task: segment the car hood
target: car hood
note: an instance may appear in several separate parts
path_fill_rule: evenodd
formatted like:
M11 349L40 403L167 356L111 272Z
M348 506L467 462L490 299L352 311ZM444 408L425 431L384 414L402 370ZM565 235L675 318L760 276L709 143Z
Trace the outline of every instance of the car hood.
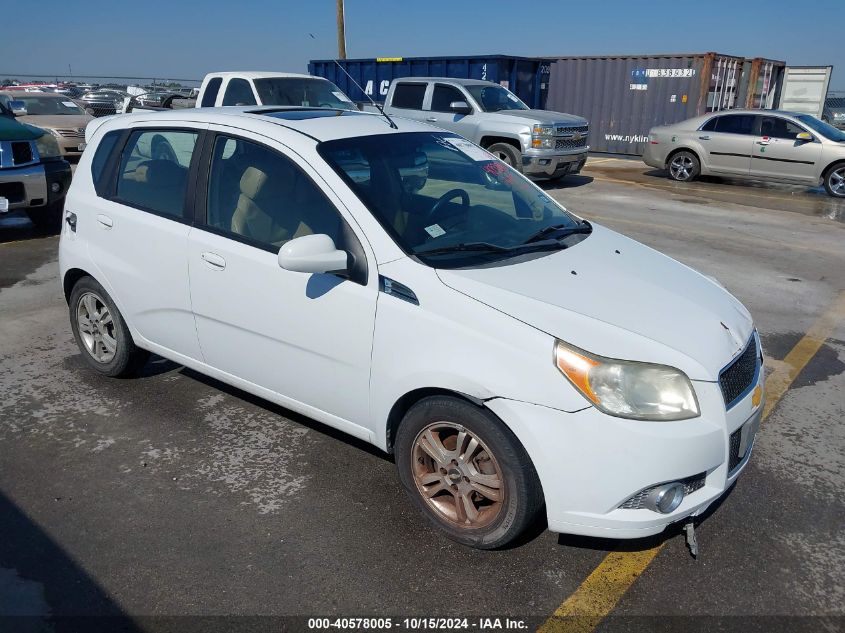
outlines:
M442 282L452 288L551 335L595 354L612 358L665 364L679 368L694 380L716 381L721 369L743 349L753 330L752 318L744 306L717 282L654 250L599 225L594 225L593 233L581 242L567 249L519 263L482 268L436 271Z
M0 114L0 141L24 141L35 140L43 136L44 132L43 130L33 126L24 124L12 117Z
M588 125L588 121L582 117L570 114L544 110L532 110L503 110L493 113L487 113L523 119L528 123L562 123L573 126L579 126Z
M78 128L85 128L88 123L94 118L86 113L80 115L28 115L19 117L19 119L33 125L45 128L59 129Z

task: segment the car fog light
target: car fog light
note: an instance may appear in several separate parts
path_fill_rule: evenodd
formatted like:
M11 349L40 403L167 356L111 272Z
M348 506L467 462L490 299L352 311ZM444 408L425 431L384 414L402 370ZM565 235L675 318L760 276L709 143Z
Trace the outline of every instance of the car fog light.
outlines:
M646 504L649 509L665 514L671 513L679 507L684 497L684 486L680 483L676 482L659 486L649 493Z
M51 185L51 191L54 193L59 193L61 190L61 184L58 182L53 182Z

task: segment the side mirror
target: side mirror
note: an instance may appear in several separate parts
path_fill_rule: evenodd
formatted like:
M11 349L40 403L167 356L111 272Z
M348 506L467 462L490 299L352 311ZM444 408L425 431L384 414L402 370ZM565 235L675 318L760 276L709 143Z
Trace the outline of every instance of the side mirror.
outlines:
M449 107L452 112L459 114L471 114L473 111L471 106L465 101L452 101Z
M312 234L293 239L284 244L279 251L278 260L280 267L294 272L315 273L343 272L348 270L348 254L344 251L337 249L332 238L325 234Z
M814 140L814 138L811 133L805 132L801 132L796 135L796 140L801 141L810 141Z
M27 115L27 110L25 102L21 100L12 100L8 102L8 107L12 112L15 116L23 116Z

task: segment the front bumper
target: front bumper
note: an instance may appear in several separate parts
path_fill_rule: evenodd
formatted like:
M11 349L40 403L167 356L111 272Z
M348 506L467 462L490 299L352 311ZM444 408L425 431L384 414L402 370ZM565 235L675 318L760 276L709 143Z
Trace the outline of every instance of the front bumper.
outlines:
M20 209L48 204L49 190L45 173L45 165L41 163L24 167L0 169L0 196L5 197L9 202L9 210Z
M753 406L751 393L726 411L718 383L693 381L703 414L695 419L673 422L642 422L609 416L592 407L570 413L514 400L496 399L484 403L505 422L522 442L536 469L544 491L549 529L556 532L620 539L644 537L662 532L668 525L702 513L731 486L746 466L753 444L751 435L742 460L729 471L731 434L758 420L765 402ZM648 509L628 509L618 507L635 494L656 484L681 480L704 473L705 477L703 486L685 496L679 508L664 515Z
M85 147L85 142L84 138L68 137L61 137L57 139L57 141L63 156L74 157L80 157Z
M582 150L570 153L563 153L552 151L529 150L523 154L522 165L524 174L533 177L556 177L568 174L576 174L582 169L587 159L589 147L586 147Z

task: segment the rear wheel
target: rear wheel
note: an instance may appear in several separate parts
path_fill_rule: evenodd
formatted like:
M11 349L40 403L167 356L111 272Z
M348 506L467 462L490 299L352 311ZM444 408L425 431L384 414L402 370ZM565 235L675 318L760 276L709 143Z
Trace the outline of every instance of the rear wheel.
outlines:
M696 155L688 151L679 151L671 156L668 166L669 177L674 180L681 182L685 182L693 180L700 174L700 162Z
M146 363L149 353L136 347L124 319L103 287L91 277L83 277L75 285L71 293L69 303L69 314L73 333L86 364L99 373L112 377L127 376L135 373Z
M518 149L506 143L494 143L485 149L497 158L522 173L522 163L521 154Z
M824 179L824 186L828 194L834 197L841 198L845 198L845 163L840 163L831 167L826 173Z
M516 437L491 412L456 398L439 396L424 399L409 410L398 429L395 446L396 461L400 479L413 504L433 523L455 541L481 549L492 549L508 545L536 521L543 503L541 486L528 456Z

